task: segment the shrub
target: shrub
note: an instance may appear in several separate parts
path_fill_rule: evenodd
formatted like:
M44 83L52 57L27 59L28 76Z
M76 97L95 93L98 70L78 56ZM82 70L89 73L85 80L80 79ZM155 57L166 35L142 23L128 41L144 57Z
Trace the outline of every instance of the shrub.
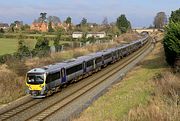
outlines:
M42 36L43 37L39 37L37 40L37 44L36 42L35 49L34 48L33 52L34 57L36 55L40 57L46 56L49 55L50 49L49 42L46 38Z
M165 54L167 63L172 66L173 66L177 57L180 56L180 30L179 32L180 28L180 22L174 23L175 22L170 22L168 26L166 27L166 31L163 43L164 47Z
M10 61L14 60L15 57L13 55L9 54L4 54L6 55L1 55L0 58L0 63L5 63L7 61L12 60Z
M18 45L17 56L21 59L25 57L29 57L31 54L31 52L29 48L26 44L24 40L19 40Z
M3 38L4 36L4 34L2 33L0 33L0 38Z

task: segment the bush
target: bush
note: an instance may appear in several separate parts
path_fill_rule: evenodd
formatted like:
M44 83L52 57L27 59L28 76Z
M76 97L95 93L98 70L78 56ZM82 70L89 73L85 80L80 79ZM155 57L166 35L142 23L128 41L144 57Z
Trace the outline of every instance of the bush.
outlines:
M4 54L6 55L1 55L0 58L0 63L2 63L2 64L6 62L7 61L15 59L14 58L14 56L10 54Z
M32 53L33 53L33 56L37 56L36 55L40 57L41 57L49 55L50 49L49 42L46 38L42 36L43 37L39 37L37 40L37 44L36 42L35 48Z
M18 43L18 47L17 54L15 54L17 58L17 55L19 59L23 59L22 58L31 56L31 52L30 49L26 44L24 40L19 40Z
M170 22L168 26L166 27L166 31L163 43L164 47L165 54L167 63L172 66L173 66L177 57L180 56L180 30L179 32L180 28L180 22L174 23L175 22Z
M4 37L3 33L0 33L0 38L3 38Z

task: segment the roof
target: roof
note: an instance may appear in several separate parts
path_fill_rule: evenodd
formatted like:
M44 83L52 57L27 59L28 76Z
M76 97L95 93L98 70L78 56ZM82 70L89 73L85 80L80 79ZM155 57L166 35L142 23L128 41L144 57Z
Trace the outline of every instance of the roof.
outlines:
M39 68L35 68L29 71L27 72L30 73L45 73L45 69Z
M92 56L91 55L87 55L85 56L81 56L77 58L77 60L86 61L92 59Z
M83 32L73 32L73 34L83 34Z
M107 34L104 32L89 32L86 34Z
M0 23L0 27L8 27L10 26L6 23Z

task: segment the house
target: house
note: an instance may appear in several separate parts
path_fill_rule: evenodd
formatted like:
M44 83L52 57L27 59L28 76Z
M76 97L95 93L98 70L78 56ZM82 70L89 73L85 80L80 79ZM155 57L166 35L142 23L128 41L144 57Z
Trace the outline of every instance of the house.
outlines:
M72 38L76 38L77 39L78 38L82 38L83 36L83 32L73 32L72 37Z
M35 30L43 32L47 32L48 30L48 23L46 22L33 22L30 28L31 30ZM68 29L70 25L68 24L63 23L59 23L55 24L53 23L51 24L53 29L56 29L56 27L63 28L61 29L67 30Z
M34 24L33 22L30 28L31 30L35 30L45 32L49 31L48 30L48 24L45 22L39 23L41 22L37 23L34 22Z
M106 37L106 33L104 32L89 32L86 34L86 38L93 37L98 38L102 38ZM73 32L72 37L75 38L82 38L83 36L83 32Z
M23 25L23 21L14 21L15 25L16 30L17 29L20 29Z
M86 38L93 37L98 38L102 38L106 37L106 33L104 32L88 32Z
M8 29L9 27L10 26L6 23L0 23L0 29Z
M64 29L66 32L68 28L70 28L71 25L64 22L65 23L59 23L58 22L57 27Z

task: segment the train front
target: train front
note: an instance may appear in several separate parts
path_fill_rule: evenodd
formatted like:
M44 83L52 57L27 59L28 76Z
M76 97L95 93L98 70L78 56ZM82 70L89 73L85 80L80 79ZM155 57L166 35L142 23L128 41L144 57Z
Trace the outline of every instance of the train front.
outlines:
M45 97L46 92L45 91L45 79L46 77L45 70L36 68L37 69L34 69L28 72L26 76L26 84L28 88L27 91L27 93L32 95L33 98L40 98Z

